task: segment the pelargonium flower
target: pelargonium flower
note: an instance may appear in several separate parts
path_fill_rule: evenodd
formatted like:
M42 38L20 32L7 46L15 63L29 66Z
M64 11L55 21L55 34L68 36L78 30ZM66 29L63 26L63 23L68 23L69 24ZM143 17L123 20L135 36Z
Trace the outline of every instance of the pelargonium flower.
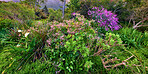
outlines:
M98 7L93 7L91 11L90 9L88 12L88 15L97 22L98 22L98 26L103 27L104 27L107 32L110 28L113 32L113 28L115 30L119 30L121 27L122 26L117 23L119 22L117 16L116 18L117 15L112 13L111 11L106 11L108 10L103 8L101 9Z

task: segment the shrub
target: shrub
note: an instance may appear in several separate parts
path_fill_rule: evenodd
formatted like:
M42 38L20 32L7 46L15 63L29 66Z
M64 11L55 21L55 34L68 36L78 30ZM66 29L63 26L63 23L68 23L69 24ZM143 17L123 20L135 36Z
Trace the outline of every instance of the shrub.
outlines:
M46 52L46 55L55 62L55 65L58 65L57 71L60 71L60 73L74 72L79 72L82 70L87 73L93 66L94 63L92 61L94 60L90 60L91 56L102 56L107 54L111 54L114 53L109 51L115 51L115 53L117 49L121 49L124 48L124 47L120 38L119 35L117 35L110 33L106 33L106 37L105 39L99 38L97 34L95 34L96 32L92 27L91 29L91 24L89 24L88 20L85 20L84 17L77 14L76 13L76 18L68 21L68 20L63 23L54 22L52 23L51 28L49 32L49 39L47 40L47 44L48 48ZM115 63L120 63L118 62L117 62ZM79 61L79 65L78 63Z

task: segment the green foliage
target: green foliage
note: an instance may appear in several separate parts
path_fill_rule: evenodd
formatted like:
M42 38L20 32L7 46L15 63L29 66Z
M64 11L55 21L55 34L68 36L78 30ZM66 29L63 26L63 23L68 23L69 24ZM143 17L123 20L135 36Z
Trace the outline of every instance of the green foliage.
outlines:
M134 29L130 28L122 28L124 29L120 29L122 30L115 32L119 34L124 44L127 44L127 46L132 46L136 48L148 47L147 43L148 44L147 36L148 38L147 32L143 33L140 32Z
M67 9L70 10L71 13L74 12L78 11L80 6L80 0L70 0L69 4L67 5Z
M10 51L11 50L13 50L9 47L5 47L5 48L0 49L0 69L1 67L0 71L1 73L6 69L10 67L9 64L11 64L13 62L12 55Z
M60 22L63 21L62 15L62 11L60 10L55 10L50 8L48 12L49 12L48 21L55 21L53 20L58 21Z
M14 72L12 73L19 73L23 74L30 73L54 73L54 68L51 63L52 62L47 61L43 62L40 61L42 60L37 60L36 62L29 64L31 63L29 63L22 67L20 67L21 70Z
M90 66L89 68L92 66L87 64L90 63L92 63L88 60L89 52L89 47L87 47L89 41L91 43L87 36L91 35L94 36L95 34L94 30L92 29L91 28L90 24L88 20L84 19L84 17L78 14L76 18L71 20L65 20L64 23L53 22L50 27L51 27L49 31L49 39L47 41L48 45L50 49L48 50L48 54L45 55L49 56L51 60L52 59L57 60L55 64L59 64L58 65L59 70L58 71L66 73L69 72L75 72L77 73L82 70L86 71L88 69L85 69L84 64ZM51 53L51 54L49 53L50 51ZM73 23L76 22L78 23ZM88 68L87 66L86 68ZM88 63L85 63L86 62Z
M3 2L0 4L0 17L6 19L7 18L8 19L12 19L20 21L21 20L33 19L35 17L35 13L33 8L28 5L18 3L10 2L5 2L7 3Z
M138 7L139 7L142 2L147 1L145 0L140 0L142 1L138 0L131 0L133 1L129 0L125 0L125 2L129 3L127 4L130 9L132 9Z
M106 36L106 38L105 39L107 40L110 39L111 45L113 45L116 42L116 44L122 44L122 41L119 35L117 34L117 35L111 33L106 33L105 37ZM116 41L118 41L117 43ZM115 40L116 40L116 41Z
M43 19L47 19L49 15L49 13L47 8L46 5L43 9L39 9L39 7L36 7L35 14L37 15L36 19L40 20Z
M86 40L82 40L85 39L85 37L83 38L83 34L82 37L80 36L81 37L77 36L79 37L75 36L77 37L75 41L75 39L74 36L70 37L68 34L67 38L70 38L67 42L66 40L65 48L67 48L67 51L73 51L74 53L75 54L78 50L82 55L82 56L86 57L89 53L89 49L87 48L85 43L87 42L82 42Z
M103 73L104 74L109 72L104 68L104 67L102 63L102 61L100 57L101 56L94 56L90 57L91 62L93 62L93 64L89 71L92 73L96 74L97 73Z
M86 0L86 2L82 0L72 0L68 6L67 4L66 14L64 19L68 19L69 20L62 20L62 10L57 10L49 9L50 16L45 20L32 21L35 16L34 8L27 2L22 2L18 3L10 2L6 3L2 2L0 4L0 59L0 73L24 74L29 73L60 73L104 73L102 74L111 73L141 73L146 74L148 62L147 57L147 53L148 41L147 43L148 33L146 32L142 33L134 29L124 28L119 31L114 32L102 30L104 29L96 26L99 26L92 20L88 20L81 15L76 13L74 13L74 19L69 19L71 17L71 13L75 12L79 11L83 15L87 14L87 11L94 6L103 6L103 7L113 11L118 14L121 19L125 19L125 15L122 11L126 10L126 7L121 7L125 4L117 0L112 2L108 0ZM45 16L41 13L39 17ZM40 9L35 11L40 12ZM126 46L125 48L124 43ZM35 0L30 0L33 1Z
M65 16L64 14L65 19L71 19L72 17L72 13L75 12L79 11L80 9L81 4L80 3L81 0L69 0L71 1L67 4L66 5L67 8L65 10Z
M5 28L13 27L14 25L14 21L9 19L1 19L0 22L0 29Z
M41 62L42 59L35 61L37 62L32 63L28 63L22 66L18 66L23 62L18 63L21 58L22 58L21 55L15 54L17 53L13 54L15 53L12 54L13 49L9 47L5 47L1 53L0 54L1 55L0 58L0 69L1 67L0 72L3 73L19 73L23 74L28 73L53 73L54 71L54 69L51 62L47 61ZM18 69L17 71L17 67L19 67Z

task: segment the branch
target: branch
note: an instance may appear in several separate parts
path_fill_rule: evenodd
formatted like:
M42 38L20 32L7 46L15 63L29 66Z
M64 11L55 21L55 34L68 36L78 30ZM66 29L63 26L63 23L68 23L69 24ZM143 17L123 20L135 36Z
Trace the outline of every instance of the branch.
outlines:
M143 26L148 26L148 25L140 25L136 27L143 27L141 26L145 27Z
M138 27L141 27L143 25L138 26L139 24L147 20L148 20L148 17L145 18L139 22L135 25L133 27L134 29Z
M132 56L128 58L125 60L124 59L125 62L132 58L133 57L135 56L133 54Z
M112 65L108 65L106 64L113 63L116 61L117 61L121 60L116 58L118 57L113 58L115 59L110 59L106 61L105 62L106 58L103 58L103 59L100 57L103 65L105 69L110 70L109 68L115 69L114 68L122 65L127 66L126 63L127 61L133 57L135 56L133 54L132 56L123 61L121 61L123 62L118 64ZM112 55L107 55L107 58L111 56ZM139 65L133 65L136 66L141 66ZM107 66L106 67L106 65L107 65Z
M102 47L99 51L98 49L98 52L94 53L94 57L96 55L101 55L99 54L103 51Z
M110 59L104 62L104 64L107 64L111 62L112 63L121 59L117 59L117 57L113 58L115 59Z
M119 66L124 65L126 65L126 63L124 62L117 64L116 65L112 67L112 69Z
M134 29L137 28L138 25L144 21L141 21L139 22L135 25L133 27Z

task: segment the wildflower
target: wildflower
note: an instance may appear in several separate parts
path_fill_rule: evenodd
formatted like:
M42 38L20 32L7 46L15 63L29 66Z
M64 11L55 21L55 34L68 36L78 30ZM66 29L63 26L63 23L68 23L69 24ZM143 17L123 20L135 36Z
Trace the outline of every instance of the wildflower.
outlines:
M30 32L25 33L25 37L26 37L30 34L29 33Z
M63 35L59 38L62 40L64 40L64 35Z
M47 45L51 45L51 41L49 40L45 41L49 44Z
M76 15L75 11L74 13L73 11L72 15Z
M18 30L18 32L22 32L22 30Z
M20 47L22 45L18 44L17 45L16 47Z
M37 20L38 24L42 24L40 23L42 22L38 21Z
M67 33L70 33L70 30L68 28Z
M22 34L17 35L20 37L21 35Z

